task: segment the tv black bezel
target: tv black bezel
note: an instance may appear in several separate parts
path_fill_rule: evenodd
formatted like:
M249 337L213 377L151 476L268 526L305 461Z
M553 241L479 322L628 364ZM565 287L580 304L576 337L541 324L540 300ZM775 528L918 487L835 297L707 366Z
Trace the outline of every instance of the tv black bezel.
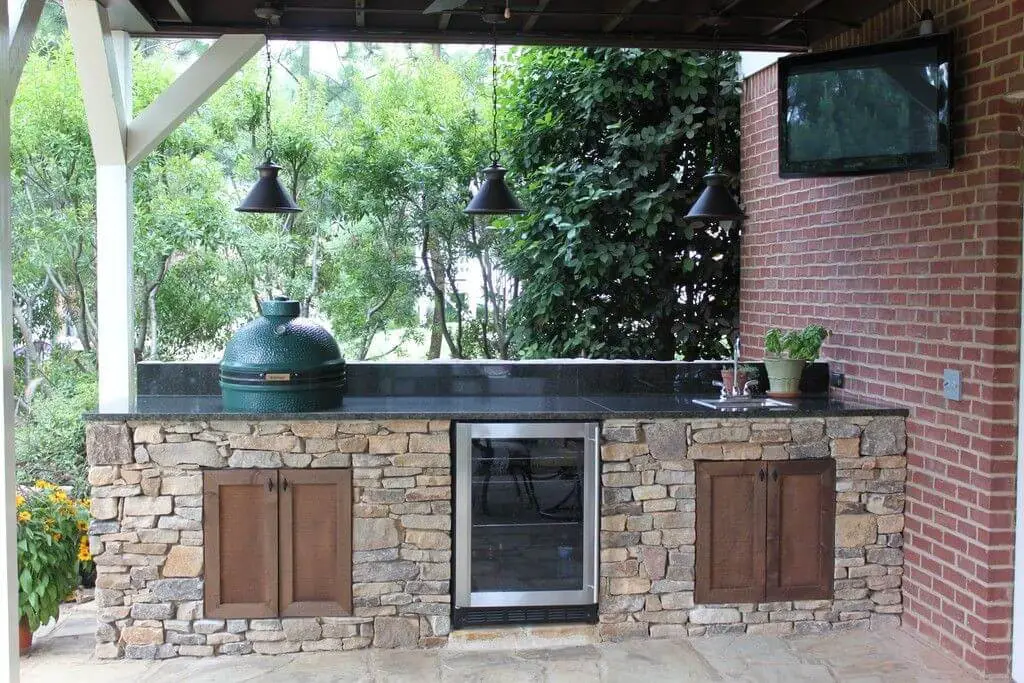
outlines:
M953 169L955 161L953 126L954 108L954 45L952 33L944 32L910 38L824 52L796 54L780 58L777 70L778 110L777 114L778 136L778 170L780 178L806 178L874 175L906 171ZM890 54L932 46L937 48L939 62L948 62L949 80L950 85L948 92L950 119L945 136L940 135L940 149L933 153L912 155L911 159L921 159L908 161L908 155L894 155L887 157L891 162L863 168L849 169L841 168L852 160L864 157L844 157L837 159L826 168L820 168L821 161L799 163L804 167L813 164L819 164L818 170L795 170L786 153L788 137L786 122L788 103L787 83L793 66L824 65L834 61ZM946 153L940 150L944 142Z

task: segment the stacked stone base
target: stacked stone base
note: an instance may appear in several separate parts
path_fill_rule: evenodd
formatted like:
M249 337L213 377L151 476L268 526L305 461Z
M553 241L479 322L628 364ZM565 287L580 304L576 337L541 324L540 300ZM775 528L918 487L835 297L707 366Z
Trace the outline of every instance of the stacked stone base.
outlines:
M727 633L796 634L899 626L902 611L903 539L906 435L903 417L856 417L846 418L608 421L603 428L600 593L600 633L603 638L690 636ZM836 463L836 521L833 599L739 604L695 604L696 512L696 461L820 459L833 458Z
M451 524L450 425L448 421L397 420L389 421L245 422L91 423L86 432L94 515L89 540L97 568L97 657L153 658L354 649L366 647L429 647L445 644L450 628ZM353 475L353 616L347 617L259 619L209 619L204 613L203 471L233 468L351 468Z
M451 628L451 448L448 421L393 420L389 421L90 423L86 434L94 517L89 536L97 567L97 657L155 658L445 645ZM796 634L896 626L902 613L903 513L906 471L904 419L893 417L821 419L628 420L603 424L600 554L600 638L692 636L725 633ZM258 619L208 619L204 613L203 469L278 468L351 468L353 475L353 615L349 617ZM696 467L698 460L771 460L833 457L836 462L835 592L832 599L752 604L695 605Z

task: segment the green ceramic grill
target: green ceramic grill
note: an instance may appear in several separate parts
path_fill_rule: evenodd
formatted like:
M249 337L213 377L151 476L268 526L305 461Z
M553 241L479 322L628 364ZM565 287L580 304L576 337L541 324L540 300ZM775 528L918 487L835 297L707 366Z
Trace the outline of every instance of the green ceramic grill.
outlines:
M226 346L220 369L220 382L224 410L241 412L301 412L329 410L341 407L345 380L345 364L336 341L326 329L307 319L299 317L301 309L299 303L286 297L277 297L260 303L261 316L241 327Z

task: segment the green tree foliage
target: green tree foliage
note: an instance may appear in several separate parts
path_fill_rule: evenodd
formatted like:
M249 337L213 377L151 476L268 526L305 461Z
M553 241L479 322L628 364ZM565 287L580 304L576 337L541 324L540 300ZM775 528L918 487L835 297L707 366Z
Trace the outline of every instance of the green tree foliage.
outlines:
M722 146L718 153L725 169L738 169L738 87L735 54L653 50L527 48L516 52L504 90L510 158L518 169L512 178L531 214L509 227L515 238L507 253L506 267L523 285L511 313L518 350L527 357L605 357L657 359L719 357L722 337L736 327L738 285L738 233L727 234L716 226L689 225L683 218L703 188L702 177L708 169L715 120L720 121ZM716 101L722 108L715 118Z

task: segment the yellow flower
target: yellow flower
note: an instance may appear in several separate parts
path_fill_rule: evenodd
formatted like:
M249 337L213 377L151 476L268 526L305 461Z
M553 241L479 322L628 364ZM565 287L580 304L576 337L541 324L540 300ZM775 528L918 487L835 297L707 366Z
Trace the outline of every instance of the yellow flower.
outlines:
M55 485L49 482L40 479L35 482L36 488L45 489L50 489L55 488Z
M56 532L52 534L52 536L54 541L58 541L62 540L63 536L60 532Z
M81 499L77 502L79 506L85 509L91 509L91 499Z
M23 523L31 520L32 516L31 512L27 511L28 510L24 510L19 512L17 518L19 523Z
M18 494L17 496L16 494L16 507L20 507L25 504L26 498L22 495Z
M82 520L78 520L77 525L78 530L83 533L88 531L89 526L87 521ZM83 535L83 541L87 539Z

